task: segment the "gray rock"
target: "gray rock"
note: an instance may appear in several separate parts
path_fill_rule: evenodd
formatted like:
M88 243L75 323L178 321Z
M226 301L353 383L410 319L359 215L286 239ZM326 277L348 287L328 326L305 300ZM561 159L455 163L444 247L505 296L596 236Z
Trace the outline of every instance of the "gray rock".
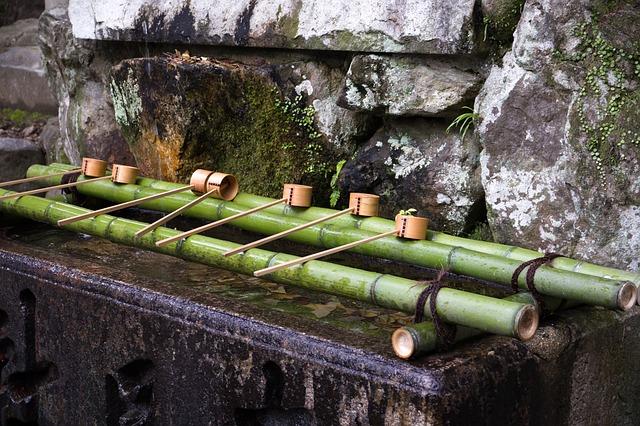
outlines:
M620 17L635 16L635 23L640 22L640 12L623 2L593 23L588 10L595 2L575 0L561 3L547 0L527 3L515 36L513 51L504 56L502 65L493 68L476 102L476 109L482 118L477 133L484 149L481 156L482 180L485 191L490 224L495 237L502 242L562 253L600 263L635 269L639 267L640 238L637 232L640 226L640 151L638 100L639 76L634 74L627 55L638 55L634 48L633 30L618 31ZM583 21L588 23L584 28L594 36L601 34L600 48L575 31ZM602 64L605 70L604 76L587 78L589 70ZM600 62L604 49L608 49L614 61ZM607 46L624 46L628 51L611 51Z
M41 14L44 9L45 0L2 0L0 3L0 26L3 26L11 24L19 20L30 18L36 18Z
M41 53L37 46L23 46L21 47L12 47L0 54L0 83L3 87L0 91L0 107L18 108L46 113L52 113L56 111L57 105L48 86L46 75L42 63Z
M40 141L45 154L47 164L49 163L62 161L66 163L64 151L63 153L60 132L60 124L57 116L48 119L40 135Z
M346 79L343 97L341 101L348 108L392 115L444 116L458 113L461 106L471 103L480 89L482 81L480 75L472 70L469 64L464 64L459 61L448 61L429 58L397 57L374 55L358 55L353 58Z
M380 52L410 52L448 54L464 53L473 49L474 29L473 20L474 0L453 0L445 4L437 0L407 0L399 2L392 0L248 0L211 2L207 0L186 0L175 2L123 2L115 0L70 0L69 11L75 36L84 39L123 40L224 45Z
M68 7L69 1L67 0L45 0L45 9L48 10L56 8L64 8Z
M94 43L75 40L72 35L71 26L64 8L59 8L45 11L41 16L39 39L50 84L58 101L58 116L60 124L60 146L47 148L48 160L67 161L78 164L83 156L87 156L127 164L133 164L134 159L116 123L107 83L110 62L97 58Z
M468 135L463 141L456 132L446 134L447 123L439 120L417 119L405 119L390 121L365 144L359 148L354 158L346 163L340 176L340 188L343 195L349 192L369 192L381 195L381 216L393 217L400 209L417 208L419 214L430 218L434 229L454 233L462 232L467 224L473 223L475 209L482 201L482 190L477 172L478 162L478 147L472 136Z
M34 164L43 162L44 158L42 150L32 141L25 139L8 138L0 137L0 182L24 178L28 167ZM23 190L25 185L11 187L12 190Z
M279 83L291 98L301 94L305 103L315 109L314 120L319 132L338 150L335 151L345 155L350 155L354 152L357 143L362 142L367 135L371 135L378 126L376 121L369 115L343 108L337 105L340 95L346 72L339 67L332 67L325 63L314 61L295 61L273 66Z
M30 18L17 21L10 25L0 27L0 50L4 50L6 48L16 46L35 46L37 43L38 21L36 18Z

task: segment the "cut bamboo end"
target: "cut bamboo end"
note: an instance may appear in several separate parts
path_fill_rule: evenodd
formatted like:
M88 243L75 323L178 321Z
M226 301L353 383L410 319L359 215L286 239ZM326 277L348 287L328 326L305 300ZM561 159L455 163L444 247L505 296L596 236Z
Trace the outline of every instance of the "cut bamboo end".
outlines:
M207 182L209 178L214 172L209 170L203 169L196 169L193 173L190 179L190 185L194 187L193 192L200 194L207 192Z
M138 168L135 167L116 164L114 164L112 171L112 182L116 183L127 184L132 184L136 182L138 175Z
M214 191L212 194L213 197L229 201L234 199L238 193L239 187L238 181L234 175L217 172L215 172L208 178L206 186L208 191Z
M427 228L429 221L427 218L405 215L396 215L395 220L395 224L398 236L407 239L422 240L426 239Z
M535 306L531 305L526 305L517 313L515 320L514 335L519 339L525 341L531 339L536 333L539 323L539 313Z
M310 186L294 184L284 184L283 197L287 200L284 202L288 205L296 207L311 207L312 193L313 188Z
M637 287L631 282L624 282L620 287L617 296L617 304L618 308L624 311L628 310L633 307L636 303L637 297Z
M372 194L362 193L350 193L349 200L349 207L353 210L352 214L365 217L371 217L378 216L379 212L379 201L380 197L376 195Z
M399 328L393 332L391 339L393 349L396 355L400 358L405 359L409 359L415 354L417 346L415 338L409 329L403 328Z
M91 177L100 177L105 175L107 168L107 162L102 160L85 157L82 160L81 169L81 173L86 176Z

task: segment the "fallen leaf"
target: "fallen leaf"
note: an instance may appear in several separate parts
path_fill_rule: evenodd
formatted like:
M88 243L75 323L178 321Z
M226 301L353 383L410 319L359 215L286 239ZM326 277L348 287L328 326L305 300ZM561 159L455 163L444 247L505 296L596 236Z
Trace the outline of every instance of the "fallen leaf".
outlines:
M311 304L305 305L312 310L313 314L318 318L323 318L327 316L333 312L337 308L338 302L331 302L324 304Z

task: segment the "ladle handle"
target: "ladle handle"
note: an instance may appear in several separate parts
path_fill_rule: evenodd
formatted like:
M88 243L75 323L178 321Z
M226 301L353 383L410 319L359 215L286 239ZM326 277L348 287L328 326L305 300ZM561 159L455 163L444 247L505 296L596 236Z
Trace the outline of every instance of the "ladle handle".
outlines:
M73 173L81 172L82 169L74 169L76 170L71 170L53 174L37 176L28 178L26 178L10 181L0 183L0 187L12 186L17 184L26 183L39 180L46 178L60 176Z
M50 191L50 190L67 188L97 181L110 179L113 177L110 175L106 176L95 178L79 181L43 188L27 191L5 195L0 197L0 201L8 199L20 197L20 196L38 194Z
M181 213L202 202L208 198L219 189L214 188L195 199L167 215L148 225L134 234L138 238L154 230L158 227L168 222L174 218L180 215ZM194 189L196 185L192 185L189 189Z
M283 269L327 256L379 239L385 237L392 235L397 234L397 230L393 230L357 241L322 251L317 253L306 256L287 262L259 270L254 272L254 276L258 277L275 272L279 270Z
M253 208L217 221L202 226L166 239L156 242L156 246L160 247L171 243L188 237L222 225L237 219L251 214L258 211L263 210L274 205L282 203L286 201L286 197L281 199Z
M65 219L60 220L57 222L58 226L62 226L82 220L119 210L138 205L148 201L164 197L169 195L187 190L192 187L188 186L175 189L161 193L152 195L138 199L108 207L99 210L87 212L87 213Z
M259 246L284 237L290 234L329 220L353 212L353 208L349 208L330 215L322 217L307 223L299 225L295 227L270 236L239 247L233 250L225 252L223 256L230 256Z

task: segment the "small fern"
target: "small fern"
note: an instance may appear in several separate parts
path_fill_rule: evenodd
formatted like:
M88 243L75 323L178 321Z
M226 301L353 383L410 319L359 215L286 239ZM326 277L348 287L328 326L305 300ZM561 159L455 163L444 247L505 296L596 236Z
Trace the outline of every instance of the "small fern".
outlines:
M479 117L479 114L475 112L472 108L466 106L462 108L470 112L465 112L457 116L449 126L447 127L446 132L449 133L451 129L455 128L459 128L459 132L463 141L467 132L472 124L475 124Z
M413 216L417 211L418 210L414 208L410 208L406 210L400 210L398 213L398 215L407 216Z
M335 172L331 179L330 184L332 191L330 197L330 206L335 207L340 197L340 190L337 185L338 181L339 175L343 167L347 160L340 160L336 165Z

